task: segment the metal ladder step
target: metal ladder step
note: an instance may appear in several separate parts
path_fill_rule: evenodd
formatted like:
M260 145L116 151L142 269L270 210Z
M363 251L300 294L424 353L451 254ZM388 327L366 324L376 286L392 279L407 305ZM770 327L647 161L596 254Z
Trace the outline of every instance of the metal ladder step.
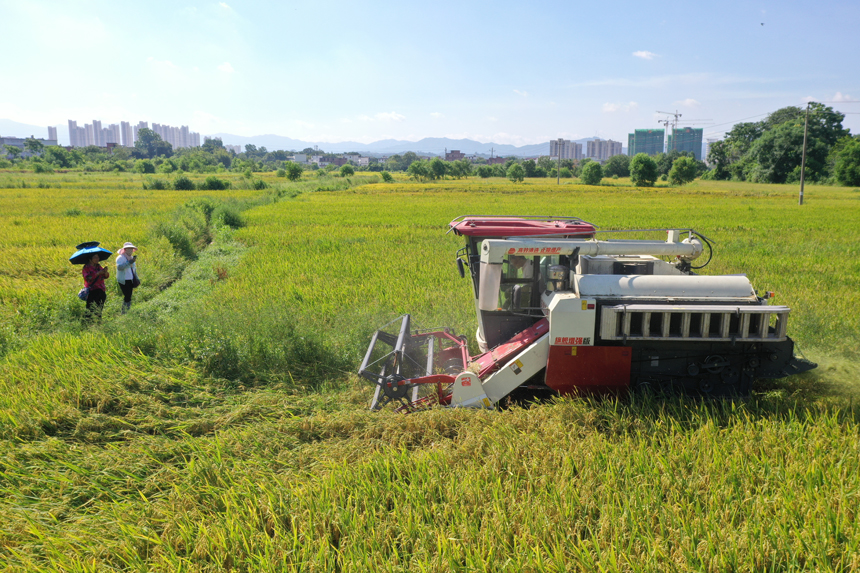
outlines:
M786 339L787 323L790 308L785 306L750 305L686 305L632 304L628 305L605 306L601 308L600 337L605 340L657 340L714 341L759 341L778 342Z

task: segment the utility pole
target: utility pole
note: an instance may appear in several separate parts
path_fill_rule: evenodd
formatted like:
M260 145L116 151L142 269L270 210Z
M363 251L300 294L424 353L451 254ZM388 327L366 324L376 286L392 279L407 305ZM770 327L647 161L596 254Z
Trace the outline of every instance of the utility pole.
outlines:
M808 122L809 111L811 102L807 102L807 106L804 129L804 134L800 180L799 205L803 205L804 186L805 174L805 168L807 144Z
M560 168L561 152L561 141L559 141L557 145L557 185L560 185L560 172L561 166Z

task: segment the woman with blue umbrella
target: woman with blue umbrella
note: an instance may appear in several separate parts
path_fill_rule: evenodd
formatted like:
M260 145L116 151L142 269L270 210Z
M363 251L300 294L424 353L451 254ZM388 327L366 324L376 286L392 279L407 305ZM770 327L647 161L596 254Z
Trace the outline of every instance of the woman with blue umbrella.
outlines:
M82 274L87 292L86 301L86 318L90 321L100 321L103 307L106 300L106 291L104 279L109 277L109 272L107 268L101 267L100 262L107 259L111 255L111 251L99 247L99 242L86 242L77 246L78 251L69 259L72 264L83 264Z

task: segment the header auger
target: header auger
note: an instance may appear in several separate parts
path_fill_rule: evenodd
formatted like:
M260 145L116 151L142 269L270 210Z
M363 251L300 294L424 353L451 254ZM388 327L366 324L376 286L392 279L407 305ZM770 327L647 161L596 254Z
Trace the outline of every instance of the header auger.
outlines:
M789 307L769 305L769 294L759 297L745 275L705 276L693 272L705 266L713 254L710 240L691 229L649 229L640 232L664 232L665 240L602 240L595 226L578 218L465 216L454 219L448 229L466 240L456 257L461 276L471 278L478 325L476 334L480 355L469 356L467 340L447 328L414 331L408 314L376 331L358 373L377 384L371 407L376 410L388 404L404 412L435 405L488 408L513 400L588 393L620 392L640 388L705 395L744 395L756 378L779 378L816 368L816 364L794 356L794 344L787 334ZM692 266L707 246L709 254L704 266Z

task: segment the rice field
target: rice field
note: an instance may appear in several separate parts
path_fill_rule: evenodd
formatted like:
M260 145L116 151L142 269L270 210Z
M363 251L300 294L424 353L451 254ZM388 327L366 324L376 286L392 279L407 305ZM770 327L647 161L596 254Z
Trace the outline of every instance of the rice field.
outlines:
M213 228L209 245L192 260L184 260L150 229L203 192L143 191L138 175L1 174L11 187L0 190L0 330L8 340L0 367L0 567L25 571L851 571L860 569L860 440L858 384L860 190L809 186L801 209L793 187L707 182L676 188L634 189L623 179L601 188L534 180L517 185L499 179L434 182L306 181L276 193L241 188L220 192L243 208L244 228ZM746 401L708 402L680 399L571 400L502 412L436 410L408 416L365 411L371 391L353 374L374 328L407 311L423 326L452 326L471 337L475 327L468 282L459 278L453 260L460 241L444 232L446 223L459 214L574 214L607 229L692 226L716 242L716 256L706 273L748 273L756 289L777 291L777 303L793 307L788 331L818 371L762 386ZM147 292L125 317L109 304L100 327L70 326L78 277L67 261L87 220L98 221L102 242L135 241L141 248L141 279L171 261L183 266L175 281ZM34 306L53 319L32 327Z

